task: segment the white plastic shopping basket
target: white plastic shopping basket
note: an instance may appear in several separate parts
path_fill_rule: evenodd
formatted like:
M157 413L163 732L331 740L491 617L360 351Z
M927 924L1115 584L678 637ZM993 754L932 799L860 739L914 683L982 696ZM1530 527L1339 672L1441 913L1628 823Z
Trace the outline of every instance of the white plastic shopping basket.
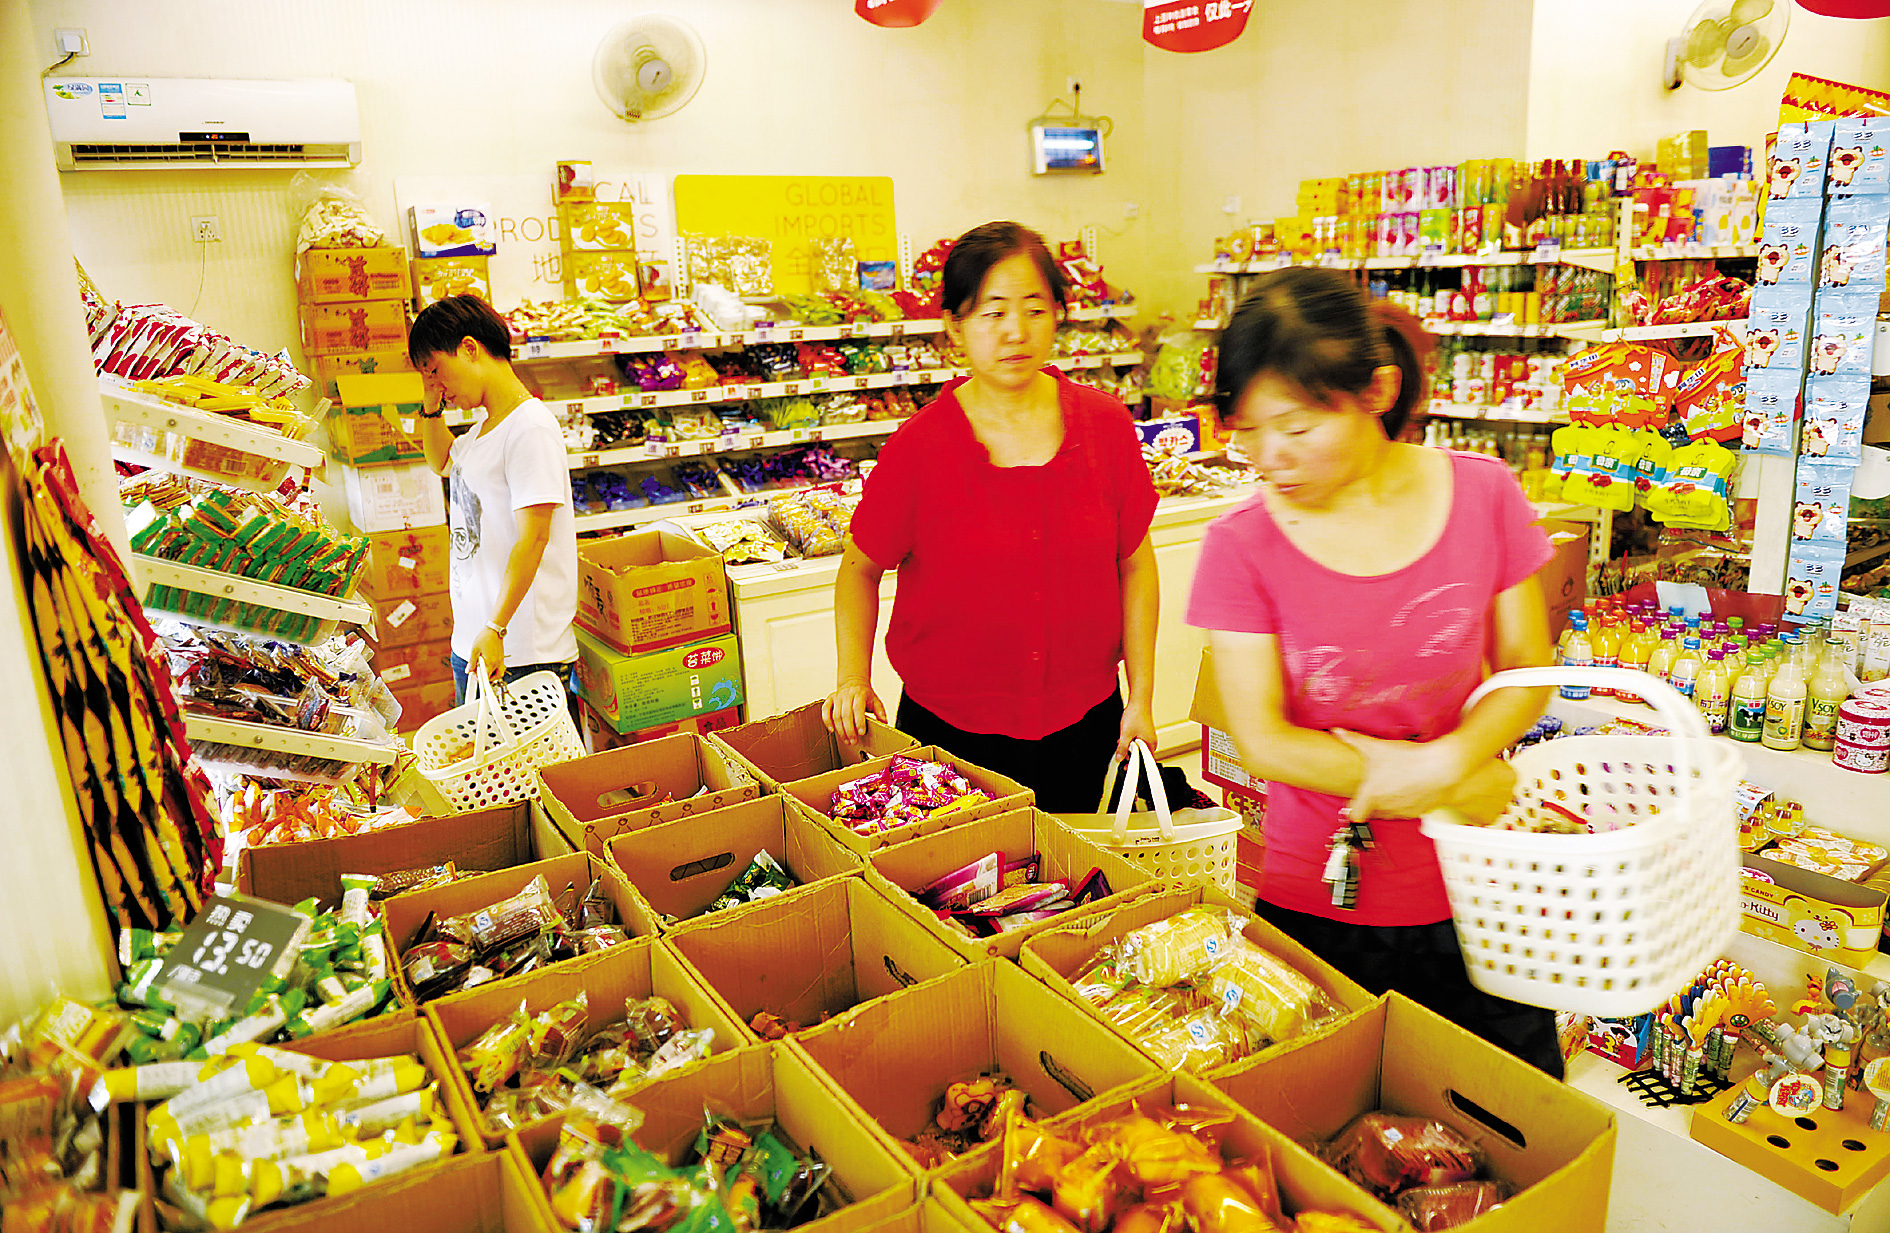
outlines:
M481 662L469 677L467 702L424 723L414 741L417 769L458 813L537 797L538 793L537 767L584 756L584 749L571 715L564 679L554 671L536 672L509 684L491 685Z
M1241 826L1240 815L1229 808L1198 812L1194 820L1175 823L1154 754L1143 741L1132 742L1127 783L1109 826L1095 825L1107 818L1120 764L1111 762L1099 807L1094 815L1061 815L1066 824L1083 837L1141 867L1157 879L1211 883L1227 894L1235 894L1236 840ZM1147 770L1148 796L1153 809L1153 827L1141 822L1131 828L1130 820L1144 766Z
M1672 736L1574 736L1546 741L1515 754L1516 797L1492 827L1461 825L1449 810L1425 816L1420 828L1435 844L1468 974L1480 989L1518 1002L1597 1015L1628 1016L1651 1011L1718 957L1739 926L1740 868L1732 794L1743 773L1743 759L1732 742L1711 737L1697 711L1678 691L1640 672L1621 669L1559 667L1498 672L1468 699L1466 710L1497 688L1587 684L1646 699ZM1596 833L1535 833L1523 828L1550 819L1586 824Z

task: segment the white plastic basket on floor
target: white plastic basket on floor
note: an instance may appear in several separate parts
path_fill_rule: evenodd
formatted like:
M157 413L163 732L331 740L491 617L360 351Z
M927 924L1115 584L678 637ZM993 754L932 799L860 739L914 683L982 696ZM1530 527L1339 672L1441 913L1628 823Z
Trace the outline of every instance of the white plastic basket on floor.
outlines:
M1420 827L1435 846L1471 981L1489 993L1536 1006L1608 1016L1628 1016L1653 1010L1718 956L1739 926L1739 860L1732 798L1744 761L1732 743L1711 737L1696 709L1674 689L1635 670L1562 667L1508 671L1495 675L1470 697L1466 709L1497 688L1588 684L1647 699L1671 736L1577 736L1543 742L1515 754L1516 798L1493 826L1458 825L1448 810L1425 816ZM1545 834L1519 829L1538 819L1576 820L1597 828L1598 834Z
M1197 812L1193 821L1174 822L1157 762L1151 750L1140 740L1134 742L1128 759L1129 779L1109 826L1094 825L1107 817L1120 763L1111 764L1096 815L1064 815L1062 820L1082 837L1147 870L1156 879L1210 883L1228 894L1236 894L1236 839L1241 826L1240 815L1229 808ZM1129 826L1144 765L1146 769L1155 826Z
M571 715L564 679L552 670L533 673L509 684L490 685L482 662L468 678L468 701L425 722L414 739L417 771L437 789L455 813L536 798L538 792L537 767L584 756L585 751Z

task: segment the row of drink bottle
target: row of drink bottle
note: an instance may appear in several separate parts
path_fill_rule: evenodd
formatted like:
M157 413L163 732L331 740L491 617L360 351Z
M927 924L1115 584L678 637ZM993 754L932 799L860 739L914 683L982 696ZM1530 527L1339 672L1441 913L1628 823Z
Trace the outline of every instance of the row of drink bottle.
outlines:
M1628 668L1645 672L1692 700L1712 731L1779 750L1834 749L1840 709L1850 695L1846 671L1848 648L1841 639L1820 629L1779 628L1768 622L1749 627L1739 616L1721 620L1684 615L1684 609L1602 601L1600 606L1573 615L1557 646L1558 664ZM1574 701L1589 698L1588 686L1562 686L1561 696ZM1640 702L1624 691L1594 689L1594 695Z

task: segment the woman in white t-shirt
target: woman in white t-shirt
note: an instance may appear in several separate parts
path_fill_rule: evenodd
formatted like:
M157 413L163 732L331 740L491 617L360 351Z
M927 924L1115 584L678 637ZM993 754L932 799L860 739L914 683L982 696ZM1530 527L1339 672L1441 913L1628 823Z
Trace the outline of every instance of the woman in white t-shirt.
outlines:
M409 334L409 357L424 379L426 402L420 417L428 466L449 480L451 542L452 659L457 699L463 702L470 665L483 662L490 678L509 680L549 668L564 674L578 655L573 623L576 607L576 545L567 456L560 427L548 409L520 381L512 369L510 333L501 317L478 296L446 297L419 313ZM456 438L444 424L444 407L449 404L477 414L471 430Z

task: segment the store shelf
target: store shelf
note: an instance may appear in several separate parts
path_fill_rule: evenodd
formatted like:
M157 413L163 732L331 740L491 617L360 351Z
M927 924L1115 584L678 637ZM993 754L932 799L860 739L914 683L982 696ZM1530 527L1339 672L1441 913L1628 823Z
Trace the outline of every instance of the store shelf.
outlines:
M945 383L965 373L964 369L941 368L858 375L807 378L790 381L717 386L694 390L647 391L635 390L577 399L546 399L547 406L576 414L595 414L627 410L657 409L684 406L709 406L759 399Z
M157 584L327 621L332 620L354 625L370 624L374 613L367 603L330 597L139 554L130 556L134 584L140 594ZM165 613L167 617L189 621L188 615Z
M186 735L192 742L208 742L283 753L294 756L308 756L350 763L393 764L398 744L383 744L271 725L220 719L186 713L185 718Z
M1297 264L1329 268L1373 270L1480 267L1537 264L1570 264L1605 270L1612 261L1615 249L1610 248L1501 251L1476 254L1420 254L1364 258L1347 258L1332 256L1304 259L1277 257L1239 263L1217 262L1195 265L1196 274L1259 274Z
M862 322L820 326L788 324L734 332L680 332L675 334L630 338L608 338L565 342L527 341L519 347L516 359L523 362L578 359L614 354L635 354L679 350L702 350L741 346L753 343L788 343L804 341L830 341L848 338L896 338L911 335L929 335L941 332L943 322L934 319L891 322Z
M711 440L660 442L568 455L572 472L599 467L781 447L806 442L830 441L888 436L906 422L904 418L817 426L771 432L727 435Z
M1559 502L1536 501L1531 503L1538 520L1573 521L1595 521L1602 512L1597 507Z
M1886 555L1890 555L1890 543L1883 543L1859 549L1848 554L1845 559L1845 568L1848 569L1877 559Z
M635 527L688 515L729 511L745 506L765 506L769 499L775 496L804 489L773 489L760 492L641 506L627 510L575 515L573 520L576 531L582 533ZM825 486L809 484L806 488Z
M1508 404L1484 404L1462 403L1439 399L1429 401L1427 412L1430 417L1487 421L1539 424L1568 424L1567 416L1541 409L1526 409Z
M1065 315L1068 321L1077 322L1088 322L1108 320L1125 320L1133 318L1139 309L1134 305L1102 305L1098 306L1080 306L1068 309Z
M1712 336L1722 330L1738 335L1743 333L1745 318L1639 327L1607 327L1597 324L1556 327L1561 336L1580 341L1595 342L1644 341Z
M1142 364L1145 357L1141 351L1129 351L1086 356L1058 357L1051 360L1050 364L1066 371L1103 367L1116 367Z
M1541 338L1550 337L1566 337L1568 331L1605 327L1605 321L1596 320L1556 324L1520 324L1476 321L1470 322L1426 321L1423 327L1427 332L1441 336Z
M1756 258L1758 251L1758 245L1711 245L1689 242L1677 243L1637 247L1630 253L1635 261L1653 261L1721 258L1725 259Z
M108 420L175 434L194 440L320 472L326 464L321 448L229 416L192 410L139 391L113 378L100 378L99 389L102 407ZM111 450L114 456L139 465L223 483L255 488L266 487L238 477L186 467L172 460L114 443ZM268 483L266 490L273 490L277 485Z

